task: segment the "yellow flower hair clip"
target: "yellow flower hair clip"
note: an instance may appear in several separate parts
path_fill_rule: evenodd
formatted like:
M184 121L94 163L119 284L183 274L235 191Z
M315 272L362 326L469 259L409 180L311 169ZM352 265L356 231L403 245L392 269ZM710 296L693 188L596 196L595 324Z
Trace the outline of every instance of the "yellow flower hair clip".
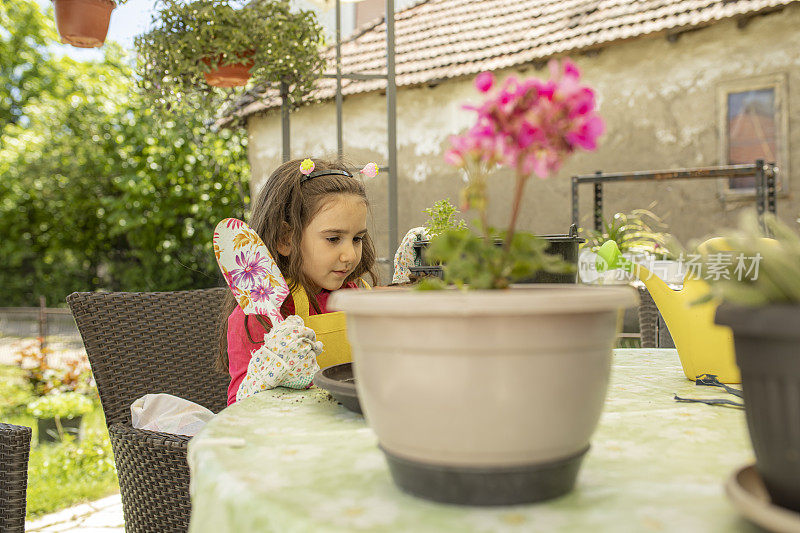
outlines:
M314 170L315 166L314 162L311 159L307 158L301 162L300 167L300 172L307 176Z

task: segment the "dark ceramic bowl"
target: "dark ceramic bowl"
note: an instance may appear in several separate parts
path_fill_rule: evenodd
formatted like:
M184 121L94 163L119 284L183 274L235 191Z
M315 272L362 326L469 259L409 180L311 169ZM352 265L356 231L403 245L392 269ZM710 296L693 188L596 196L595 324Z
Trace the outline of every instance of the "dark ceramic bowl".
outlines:
M314 385L320 388L327 390L332 396L336 400L349 410L362 415L362 412L356 390L352 366L352 363L344 363L324 368L317 372L313 380Z

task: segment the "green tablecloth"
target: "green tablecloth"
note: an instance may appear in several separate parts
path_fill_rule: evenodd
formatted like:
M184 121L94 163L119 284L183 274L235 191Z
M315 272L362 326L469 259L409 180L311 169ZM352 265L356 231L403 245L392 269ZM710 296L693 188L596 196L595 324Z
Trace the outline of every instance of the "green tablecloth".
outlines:
M262 393L221 411L189 445L192 504L191 533L253 532L396 531L520 532L587 531L755 531L726 499L722 483L738 467L754 461L742 410L674 401L673 396L737 399L717 387L699 387L685 379L675 350L631 349L615 351L611 381L605 408L574 491L563 497L539 504L496 508L465 507L432 503L402 493L392 481L375 436L361 417L346 410L318 388L301 391L278 389Z

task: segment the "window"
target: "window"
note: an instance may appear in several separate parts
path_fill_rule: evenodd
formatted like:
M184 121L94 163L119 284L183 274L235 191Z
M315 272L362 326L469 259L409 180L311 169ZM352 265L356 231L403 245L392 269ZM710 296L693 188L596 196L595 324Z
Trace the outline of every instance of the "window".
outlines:
M728 93L728 117L727 121L728 139L728 162L732 164L751 163L759 158L769 162L777 161L775 97L774 88L756 90L732 93ZM756 185L754 176L744 178L732 178L729 182L730 189L753 189Z
M777 163L780 170L776 185L781 191L781 176L787 176L788 159L785 154L788 125L785 109L785 76L777 75L722 84L719 89L721 143L720 150L720 164L752 164L758 159ZM727 196L751 195L755 192L756 184L755 176L725 180L723 191Z

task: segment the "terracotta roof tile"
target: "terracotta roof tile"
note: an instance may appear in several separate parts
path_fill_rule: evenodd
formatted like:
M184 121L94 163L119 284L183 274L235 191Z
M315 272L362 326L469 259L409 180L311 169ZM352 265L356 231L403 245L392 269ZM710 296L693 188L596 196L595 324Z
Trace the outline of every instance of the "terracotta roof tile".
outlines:
M399 12L395 16L395 45L396 83L398 87L416 85L544 60L553 56L658 32L680 30L707 25L716 21L780 7L799 0L426 0ZM386 74L385 23L380 19L348 41L341 43L343 73ZM240 99L226 118L245 117L280 104L275 91L258 92ZM343 94L349 95L385 89L385 80L343 80ZM335 95L335 79L320 79L312 97L328 100ZM332 47L324 53L332 68L335 51Z

